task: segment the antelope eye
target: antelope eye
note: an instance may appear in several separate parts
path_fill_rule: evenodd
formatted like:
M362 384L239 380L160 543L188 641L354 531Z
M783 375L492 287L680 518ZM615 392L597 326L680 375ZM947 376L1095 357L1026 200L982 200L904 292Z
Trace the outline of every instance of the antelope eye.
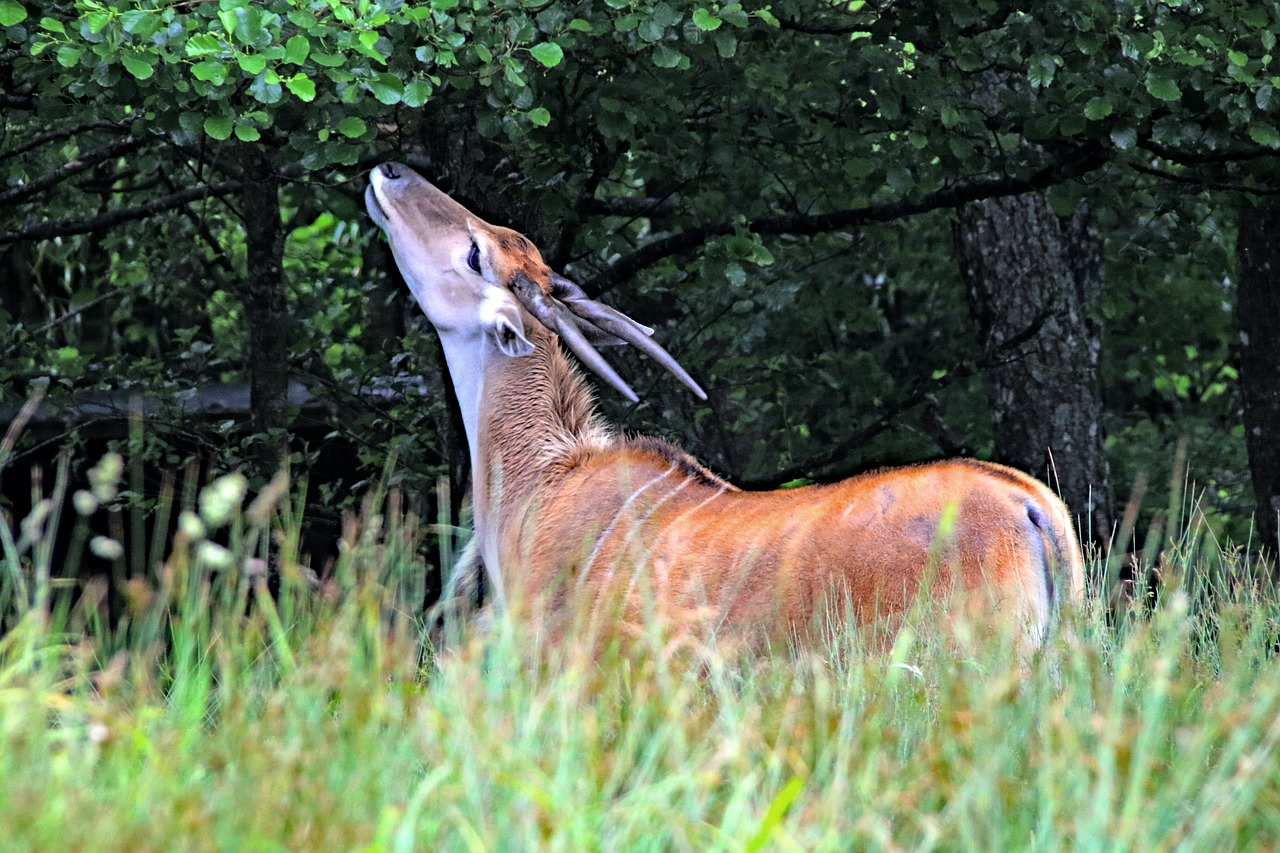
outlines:
M479 252L476 244L472 242L466 261L470 268L477 273L481 273Z

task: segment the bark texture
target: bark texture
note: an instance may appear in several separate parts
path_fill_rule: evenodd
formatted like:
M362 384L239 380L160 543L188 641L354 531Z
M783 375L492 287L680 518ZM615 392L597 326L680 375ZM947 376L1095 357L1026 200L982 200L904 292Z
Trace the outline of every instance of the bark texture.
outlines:
M1068 218L1054 214L1044 193L1036 193L974 203L960 209L955 229L956 250L986 363L985 384L992 416L997 460L1039 476L1060 493L1076 518L1082 538L1105 544L1112 524L1109 467L1104 451L1101 393L1098 370L1102 331L1091 315L1103 292L1102 240L1085 209Z
M1237 241L1237 267L1238 281L1237 316L1241 348L1241 381L1247 449L1251 476L1256 499L1256 524L1262 547L1273 561L1280 550L1277 531L1277 515L1280 511L1280 280L1280 208L1259 209L1249 208L1241 212Z
M284 235L279 202L279 177L267 153L253 146L245 146L241 154L246 179L239 199L246 232L247 270L239 291L249 329L249 363L251 426L254 433L253 461L259 475L269 477L279 468L286 451L287 405L289 376L288 325L282 266Z

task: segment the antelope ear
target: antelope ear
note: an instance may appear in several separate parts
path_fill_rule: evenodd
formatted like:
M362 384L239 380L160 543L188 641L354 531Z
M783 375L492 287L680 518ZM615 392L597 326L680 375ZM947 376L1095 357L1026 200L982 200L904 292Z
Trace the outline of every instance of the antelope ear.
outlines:
M526 338L522 320L514 307L505 306L493 312L490 317L484 318L485 332L501 352L512 358L527 356L534 352L534 345Z

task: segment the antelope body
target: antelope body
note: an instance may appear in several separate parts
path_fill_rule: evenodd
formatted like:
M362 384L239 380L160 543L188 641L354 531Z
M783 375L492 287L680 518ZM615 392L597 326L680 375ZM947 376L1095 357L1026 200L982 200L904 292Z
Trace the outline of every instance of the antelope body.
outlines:
M743 492L704 468L685 452L661 440L618 436L597 419L585 384L560 347L561 342L633 402L636 395L592 346L627 343L642 349L705 399L702 389L650 336L653 331L597 302L546 266L534 245L514 231L483 222L406 166L389 163L374 169L365 200L371 216L386 234L404 279L439 334L458 396L471 455L476 543L501 600L528 613L545 614L570 607L611 608L627 597L645 595L664 613L755 638L803 632L833 615L860 623L901 614L922 587L964 589L1018 620L1032 646L1040 642L1057 599L1082 595L1082 558L1066 507L1043 483L1000 465L964 459L878 471L833 484L770 492Z

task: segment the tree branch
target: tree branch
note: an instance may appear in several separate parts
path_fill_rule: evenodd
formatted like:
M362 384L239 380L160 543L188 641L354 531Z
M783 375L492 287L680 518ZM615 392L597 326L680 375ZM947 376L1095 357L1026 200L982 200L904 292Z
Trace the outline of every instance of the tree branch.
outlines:
M1165 181L1210 190L1235 193L1246 193L1261 196L1280 196L1280 189L1257 187L1251 187L1241 184L1207 180L1188 175L1184 175L1135 163L1128 166L1135 171L1155 177Z
M926 432L949 456L968 449L952 435L938 417L936 392L954 383L980 374L987 370L1007 364L1020 357L1017 352L1023 345L1036 337L1044 327L1050 313L1047 307L1023 329L1002 341L989 353L974 361L963 361L936 377L932 374L919 376L911 383L906 393L886 407L876 419L828 449L803 461L762 476L740 480L737 484L748 489L772 489L801 477L811 477L820 481L835 481L857 472L849 466L836 464L867 441L889 428L898 417L922 404L931 408L924 417Z
M49 143L64 140L85 132L94 131L109 131L124 132L122 128L110 122L92 121L61 128L50 130L37 134L24 142L20 142L11 149L0 155L0 160L12 158Z
M1263 158L1280 156L1280 152L1262 147L1247 149L1237 149L1215 152L1193 152L1176 149L1153 142L1148 139L1140 143L1141 148L1166 160L1181 165L1196 165L1225 164Z
M886 409L878 418L822 453L798 463L760 477L740 479L738 485L748 490L775 489L781 485L813 474L831 465L888 428L896 417L922 401L912 398Z
M122 223L146 218L208 197L220 197L237 191L242 186L240 181L226 181L215 184L193 187L154 200L138 207L119 209L94 217L76 217L43 223L13 233L0 235L0 245L25 241L36 241L82 234L113 227Z
M865 21L854 24L837 24L809 23L792 19L778 19L779 29L797 32L808 35L828 35L837 36L850 35L856 32L864 31L869 27Z
M15 95L7 93L0 93L0 106L10 109L16 109L28 111L36 109L36 100L33 96Z
M0 193L0 205L18 204L52 186L108 160L114 159L136 150L145 144L145 140L131 136L127 136L104 147L87 153L26 183Z
M7 358L17 352L29 341L63 323L74 318L83 312L119 295L120 291L116 290L111 290L96 297L39 326L23 334L21 338L4 350L3 357Z
M605 199L583 198L578 207L579 211L589 215L635 217L646 217L661 214L675 213L679 210L681 200L677 197L669 196L659 198L619 196Z
M747 230L756 234L809 236L848 229L872 223L890 221L940 209L959 207L969 202L1024 194L1041 190L1094 171L1110 160L1110 152L1096 143L1074 149L1065 156L1025 179L1005 178L981 179L944 188L917 199L909 199L817 214L763 215L746 223ZM733 234L739 226L727 222L714 225L693 227L646 244L587 282L583 288L594 298L632 277L641 271L667 258L700 247L708 238Z

